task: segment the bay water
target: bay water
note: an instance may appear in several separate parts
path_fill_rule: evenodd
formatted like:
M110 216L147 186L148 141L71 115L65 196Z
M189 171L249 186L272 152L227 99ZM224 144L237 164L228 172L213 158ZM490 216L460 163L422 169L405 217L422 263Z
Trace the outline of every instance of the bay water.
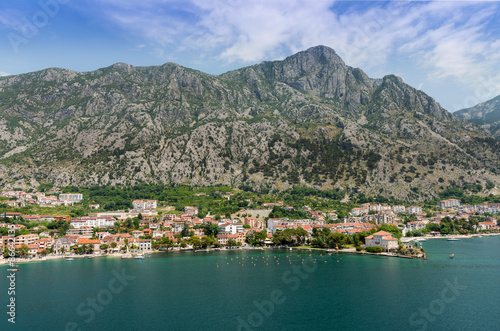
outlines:
M200 252L173 252L153 254L142 260L127 260L111 257L89 259L59 260L20 264L15 281L15 324L8 322L9 283L7 266L2 266L0 284L3 312L0 322L0 330L500 330L500 236L464 239L457 242L435 239L422 243L429 259L424 260L349 254L342 254L303 250L251 250Z

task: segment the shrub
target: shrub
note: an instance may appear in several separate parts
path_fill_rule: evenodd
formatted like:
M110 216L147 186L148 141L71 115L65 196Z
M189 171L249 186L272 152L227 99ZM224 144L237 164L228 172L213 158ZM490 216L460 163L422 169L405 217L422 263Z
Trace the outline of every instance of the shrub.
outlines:
M358 252L362 250L361 246L356 246L356 251L358 251Z
M380 247L367 247L366 250L367 252L374 253L378 253L383 252L383 249Z

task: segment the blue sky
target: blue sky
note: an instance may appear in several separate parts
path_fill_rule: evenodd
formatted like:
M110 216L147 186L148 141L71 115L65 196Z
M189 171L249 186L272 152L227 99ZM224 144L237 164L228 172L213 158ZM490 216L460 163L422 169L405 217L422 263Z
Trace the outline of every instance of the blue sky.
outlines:
M158 65L167 62L175 62L187 67L215 74L268 60L277 60L316 45L325 45L334 48L348 65L361 68L371 77L378 78L390 73L400 76L408 83L428 93L450 111L468 107L500 95L500 3L495 1L343 1L321 0L85 0L18 0L0 2L0 74L17 74L53 67L61 67L79 71L91 71L120 61L139 66Z

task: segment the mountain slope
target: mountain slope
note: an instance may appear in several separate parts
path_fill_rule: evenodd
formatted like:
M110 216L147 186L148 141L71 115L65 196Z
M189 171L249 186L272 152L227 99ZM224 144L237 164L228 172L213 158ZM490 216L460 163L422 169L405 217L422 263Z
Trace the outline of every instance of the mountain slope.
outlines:
M300 183L323 188L336 188L407 199L430 198L450 185L469 187L498 182L500 143L477 126L459 120L442 108L434 99L404 83L400 78L390 75L380 79L371 79L360 69L347 66L332 49L320 46L296 54L282 61L265 62L216 76L210 75L171 63L152 67L135 67L121 63L91 72L82 73L53 68L23 75L0 78L0 185L10 187L49 182L61 185L130 185L140 182L197 185L248 185L260 190L283 189Z
M481 126L487 130L498 139L500 139L500 95L490 100L479 104L470 108L460 110L454 113L458 117L465 120L470 122Z

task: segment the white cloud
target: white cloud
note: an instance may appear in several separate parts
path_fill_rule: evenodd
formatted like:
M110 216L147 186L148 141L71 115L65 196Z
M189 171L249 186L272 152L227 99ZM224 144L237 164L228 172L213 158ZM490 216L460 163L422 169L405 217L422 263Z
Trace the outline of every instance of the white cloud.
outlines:
M175 46L180 49L217 50L222 58L229 61L253 62L278 57L319 44L327 45L337 50L347 62L357 66L373 66L385 62L398 48L402 50L416 48L420 51L429 49L427 41L439 42L439 37L446 37L449 46L456 46L454 41L463 38L467 32L452 24L463 20L464 15L469 15L466 28L471 32L475 31L478 35L466 41L476 41L481 33L481 21L490 18L487 11L468 13L472 4L465 2L395 3L385 6L371 5L362 11L348 11L339 15L329 9L336 3L332 0L317 1L283 0L266 1L260 0L235 0L217 1L195 0L187 1L169 0L129 1L107 0L93 0L103 6L103 14L112 21L128 31L132 31L150 41L165 46ZM439 76L451 72L443 66L443 72ZM443 51L436 49L435 54L438 58ZM461 57L455 59L460 62Z
M382 73L424 71L428 81L421 83L453 81L471 92L486 81L494 87L500 86L500 77L491 77L490 72L500 72L500 40L497 33L491 33L492 26L496 26L499 14L499 4L494 2L446 1L408 1L352 3L329 0L314 1L292 0L222 0L218 1L196 0L183 1L179 0L88 0L98 5L105 19L139 38L138 44L148 45L151 52L162 58L174 58L189 54L191 63L217 63L220 68L228 63L239 64L252 64L264 60L280 59L288 55L315 45L326 45L335 49L347 64Z
M20 32L24 32L26 29L26 24L23 20L23 14L19 10L11 9L3 9L0 13L0 27L9 29Z

